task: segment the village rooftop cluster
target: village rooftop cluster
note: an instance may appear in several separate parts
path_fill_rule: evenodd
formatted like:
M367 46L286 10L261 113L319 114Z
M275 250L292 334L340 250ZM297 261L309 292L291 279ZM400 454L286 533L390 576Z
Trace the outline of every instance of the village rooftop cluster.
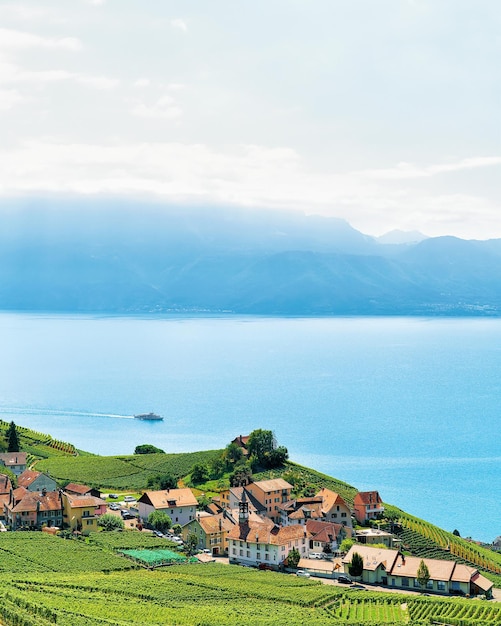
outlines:
M293 486L282 478L255 481L246 485L222 490L219 495L201 509L193 492L188 487L146 491L125 510L102 499L100 492L85 485L70 483L60 490L54 479L46 474L26 468L26 452L0 453L0 463L16 474L18 487L14 489L8 476L0 473L0 522L12 531L41 529L50 532L66 529L83 533L99 531L98 519L107 512L133 519L132 526L142 529L153 511L165 512L179 529L184 542L195 535L198 550L207 558L227 557L231 564L281 571L298 570L302 575L336 579L347 582L354 553L363 559L363 569L358 579L364 583L407 590L423 590L418 571L423 561L429 572L425 590L436 594L492 597L493 584L474 568L451 561L404 556L400 548L401 540L390 533L370 526L370 522L383 517L384 505L378 491L359 492L355 495L352 510L338 493L323 487L313 496L296 498L292 496ZM347 553L340 552L341 545L346 538L356 540ZM238 437L233 442L245 448L247 437Z

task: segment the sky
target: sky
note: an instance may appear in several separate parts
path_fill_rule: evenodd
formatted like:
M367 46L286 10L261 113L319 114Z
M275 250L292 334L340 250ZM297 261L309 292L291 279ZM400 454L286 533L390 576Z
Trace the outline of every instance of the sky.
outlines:
M0 208L12 197L65 196L80 195L99 200L114 197L182 204L239 206L290 209L342 218L366 234L380 235L393 229L418 230L429 236L452 235L468 239L501 238L501 8L498 0L153 0L0 0Z

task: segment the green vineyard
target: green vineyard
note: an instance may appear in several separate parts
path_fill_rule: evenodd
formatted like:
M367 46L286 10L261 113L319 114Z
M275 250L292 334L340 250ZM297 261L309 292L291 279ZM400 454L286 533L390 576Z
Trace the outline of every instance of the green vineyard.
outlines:
M476 600L450 599L372 593L367 591L343 590L289 575L211 563L207 564L176 565L156 571L138 570L103 573L55 573L50 576L14 574L0 578L0 617L7 626L43 626L56 623L61 626L139 624L143 626L164 624L217 626L247 624L255 626L297 624L361 626L380 626L429 625L433 623L450 624L457 626L477 626L501 623L501 609L499 604Z
M436 558L454 561L475 567L490 575L501 575L501 554L488 550L445 531L427 522L399 511L398 524L393 528L403 541L403 546L416 556L420 556L424 558Z

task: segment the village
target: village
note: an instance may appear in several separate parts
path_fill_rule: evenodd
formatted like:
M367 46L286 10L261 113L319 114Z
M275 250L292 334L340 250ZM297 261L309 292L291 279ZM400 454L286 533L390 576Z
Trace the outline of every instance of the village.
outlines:
M116 494L103 494L98 490L85 485L70 482L62 488L47 474L27 468L26 452L0 453L0 530L18 531L39 530L55 534L62 530L83 534L100 531L99 519L107 513L125 519L125 527L149 533L148 520L153 512L162 512L168 515L176 532L156 533L169 539L182 549L183 543L191 541L200 561L220 560L235 565L293 573L298 576L315 577L348 585L370 585L385 589L424 592L431 594L492 598L493 584L475 568L452 560L424 559L403 554L401 539L376 524L384 515L384 503L378 491L357 492L351 509L339 494L323 486L312 496L293 497L293 486L282 478L255 481L223 490L201 507L192 489L183 487L144 491L137 499L126 495L120 503ZM245 456L248 437L239 436L231 443L240 446ZM2 465L15 475L18 485L14 488L8 475L1 473ZM358 559L359 571L353 564ZM427 573L423 579L423 563Z

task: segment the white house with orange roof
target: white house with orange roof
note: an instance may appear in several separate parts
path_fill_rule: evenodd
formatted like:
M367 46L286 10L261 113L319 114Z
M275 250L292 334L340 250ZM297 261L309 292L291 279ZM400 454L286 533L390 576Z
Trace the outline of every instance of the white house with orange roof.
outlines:
M358 553L363 558L363 567L362 582L381 585L395 588L421 590L421 586L418 581L418 570L422 559L429 570L430 578L426 587L426 591L448 595L479 595L484 594L489 598L492 594L493 583L480 574L477 569L460 564L453 561L404 556L400 551L366 546L355 544L342 560L346 573L349 573L349 567L354 553Z
M173 524L179 524L182 526L193 520L196 514L196 510L198 503L191 489L187 488L147 491L141 496L137 502L137 507L141 520L146 521L150 513L154 511L164 511L171 519Z
M297 549L301 557L306 557L308 553L308 542L309 536L306 528L297 525L282 527L267 518L249 517L246 499L239 506L239 523L232 528L228 535L228 555L230 563L248 565L257 567L262 566L277 569L283 566L285 560L292 549Z

